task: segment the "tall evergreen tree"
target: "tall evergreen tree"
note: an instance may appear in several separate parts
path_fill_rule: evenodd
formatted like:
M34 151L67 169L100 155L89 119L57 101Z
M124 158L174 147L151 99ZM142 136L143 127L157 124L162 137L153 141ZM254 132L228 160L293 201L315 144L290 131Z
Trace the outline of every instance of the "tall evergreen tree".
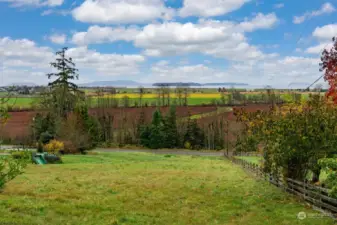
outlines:
M47 99L57 113L64 118L67 117L68 112L70 112L74 110L77 101L79 97L83 97L83 93L79 90L77 85L71 81L79 78L77 71L79 71L75 68L75 64L71 58L67 58L66 55L67 48L66 47L55 53L57 57L55 62L50 63L52 67L58 71L55 73L51 73L47 74L49 80L50 79L57 78L48 84L50 89L51 99Z
M163 147L163 138L164 140L163 133L163 129L162 116L160 111L158 110L156 110L153 115L152 123L150 127L149 143L149 147L152 149L158 149Z
M167 148L174 148L178 146L178 142L179 138L178 136L177 123L176 108L173 104L170 108L170 110L168 116L165 118L164 123L163 131L164 139L163 145Z
M185 132L184 140L185 144L186 142L190 143L192 149L201 149L203 146L204 138L204 134L200 127L198 126L197 121L198 120L193 120L189 119L187 125L186 134Z

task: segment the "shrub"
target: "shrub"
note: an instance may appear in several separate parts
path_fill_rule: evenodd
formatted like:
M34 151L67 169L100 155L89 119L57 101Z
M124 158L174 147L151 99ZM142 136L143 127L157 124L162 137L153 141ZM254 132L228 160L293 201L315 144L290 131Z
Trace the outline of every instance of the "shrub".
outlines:
M46 152L56 154L54 153L59 153L64 150L64 143L56 140L53 140L48 143L49 144L44 145L44 149Z
M324 158L326 159L321 159L319 160L319 164L322 168L327 174L328 175L325 181L324 182L330 189L330 196L337 198L337 159L335 158Z
M186 141L184 145L185 149L191 149L191 143L188 141Z
M13 151L12 150L11 155L13 158L14 159L20 159L28 161L26 162L31 161L31 152L29 151Z
M285 105L279 107L273 106L269 112L259 112L249 113L237 111L234 113L238 116L239 122L243 122L245 128L242 134L243 138L240 139L242 148L252 151L256 151L258 145L263 145L264 148L263 153L265 162L264 167L265 172L272 173L277 175L282 173L284 177L300 180L304 180L310 170L313 174L312 183L318 182L319 174L321 170L318 160L324 157L331 157L335 151L335 147L337 143L336 134L336 123L337 115L336 107L329 102L317 95L309 98L308 102Z
M0 189L9 181L13 179L17 176L23 173L23 169L25 168L27 164L27 160L23 159L15 159L12 157L0 157Z

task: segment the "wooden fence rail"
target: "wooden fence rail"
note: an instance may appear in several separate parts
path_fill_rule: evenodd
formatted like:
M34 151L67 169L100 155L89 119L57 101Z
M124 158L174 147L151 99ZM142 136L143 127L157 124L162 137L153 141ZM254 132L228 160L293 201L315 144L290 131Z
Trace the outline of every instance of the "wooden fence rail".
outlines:
M303 199L307 202L321 210L327 213L332 217L337 218L337 199L329 196L329 189L313 185L309 183L295 180L289 178L283 179L279 177L275 177L270 174L266 174L260 166L256 164L248 162L244 160L237 158L231 158L232 162L241 166L245 169L254 174L269 181L272 184L278 187Z

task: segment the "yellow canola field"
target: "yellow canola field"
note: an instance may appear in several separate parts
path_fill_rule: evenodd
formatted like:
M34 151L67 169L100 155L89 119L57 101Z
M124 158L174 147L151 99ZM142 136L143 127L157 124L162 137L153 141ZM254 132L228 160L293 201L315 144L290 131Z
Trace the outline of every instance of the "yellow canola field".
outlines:
M221 94L219 93L192 93L188 95L188 98L199 98L197 99L203 98L207 99L220 98L221 96ZM127 96L130 98L139 98L139 94L135 93L126 93L124 94L116 94L115 97L118 98L122 98L126 96ZM144 93L143 98L156 98L159 96L156 94L145 94ZM172 98L178 98L177 95L172 93L170 96ZM105 95L105 97L113 97L113 95ZM182 95L181 97L183 98L184 96Z

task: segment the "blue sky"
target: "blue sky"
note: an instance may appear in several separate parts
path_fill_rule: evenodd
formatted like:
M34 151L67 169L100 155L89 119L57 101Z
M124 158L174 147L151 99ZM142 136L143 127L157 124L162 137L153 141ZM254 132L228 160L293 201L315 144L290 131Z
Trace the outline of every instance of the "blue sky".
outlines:
M148 83L163 81L228 82L243 82L255 85L270 85L276 87L286 87L292 83L312 83L319 75L319 60L321 52L324 48L331 48L331 36L337 36L337 0L324 1L318 0L307 1L297 0L264 1L260 0L210 0L206 1L192 0L102 0L71 1L58 0L0 0L0 71L2 75L1 84L9 84L15 82L32 82L38 84L48 83L45 74L52 71L48 63L54 60L54 52L65 46L69 47L68 55L74 59L80 71L80 83L103 80L113 80L128 79Z

